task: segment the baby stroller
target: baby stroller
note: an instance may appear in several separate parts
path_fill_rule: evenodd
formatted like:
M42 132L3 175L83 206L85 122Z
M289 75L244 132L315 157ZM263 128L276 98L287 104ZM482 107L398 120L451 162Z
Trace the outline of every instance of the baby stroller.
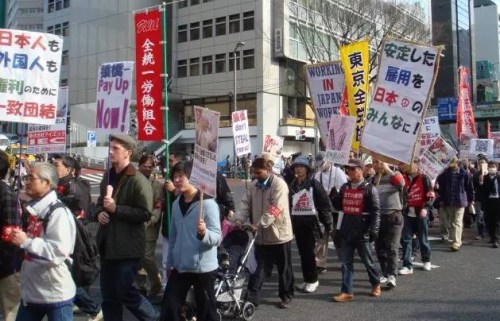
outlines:
M253 319L255 312L255 306L250 302L241 299L243 291L246 287L249 274L254 272L256 268L256 263L254 255L254 245L256 233L246 228L241 230L236 230L229 233L223 241L218 253L219 267L215 289L216 300L219 312L223 317L230 317L245 320L249 320Z

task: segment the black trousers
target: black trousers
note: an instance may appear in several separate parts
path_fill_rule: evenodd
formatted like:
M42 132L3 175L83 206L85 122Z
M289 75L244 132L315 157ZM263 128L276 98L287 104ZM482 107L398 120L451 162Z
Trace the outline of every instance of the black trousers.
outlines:
M318 272L316 266L315 247L316 243L315 232L313 229L307 228L307 226L302 227L298 226L294 229L298 251L300 256L302 272L305 283L313 283L318 281Z
M498 242L500 238L500 199L493 199L489 198L491 199L486 200L484 206L485 211L484 212L485 224L489 235L493 242Z
M257 270L250 276L247 291L247 300L258 306L260 302L260 297L261 289L265 279L265 274L264 267L267 265L277 265L278 270L279 284L279 296L282 300L292 298L294 293L294 280L292 264L291 249L291 241L282 244L268 245L255 245L255 255L257 263Z
M382 275L387 276L391 275L396 276L398 268L398 253L400 241L404 223L403 216L401 211L396 211L390 214L382 214L381 217L379 233L378 237L375 243L376 253L380 264Z
M178 273L175 269L168 280L163 299L162 306L161 321L176 321L181 320L180 315L181 309L185 302L188 291L193 285L196 304L196 312L197 320L218 321L220 320L217 310L215 294L215 272L199 273Z

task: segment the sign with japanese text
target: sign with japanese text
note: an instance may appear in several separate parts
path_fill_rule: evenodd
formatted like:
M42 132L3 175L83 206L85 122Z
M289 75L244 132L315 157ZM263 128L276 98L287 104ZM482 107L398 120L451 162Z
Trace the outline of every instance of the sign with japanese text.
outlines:
M460 158L471 159L472 159L476 158L476 154L472 153L471 150L471 142L472 140L477 138L477 135L473 134L461 133L459 140L459 154Z
M424 119L422 128L420 133L419 146L419 151L417 156L422 155L425 151L432 143L435 139L441 135L441 132L439 124L439 116L434 116L432 117L428 117Z
M232 121L235 150L236 156L241 156L246 155L251 152L250 139L248 123L247 110L243 110L239 111L232 112Z
M47 153L65 153L66 149L66 134L68 106L68 87L61 87L59 90L56 117L56 121L54 125L42 124L29 124L28 127L27 139L28 147L28 153L36 154Z
M122 62L103 63L99 68L97 78L97 96L96 131L111 133L129 133L130 115L129 109L132 86L133 65L133 61L124 61Z
M361 146L366 150L380 155L388 161L395 161L410 164L412 160L424 117L429 101L429 94L435 81L435 72L438 68L440 49L436 47L423 46L395 39L386 39L382 45L380 54L381 58L377 80L366 117L365 126L361 140Z
M96 147L97 145L96 136L96 132L92 130L87 130L87 147Z
M340 114L340 108L344 87L344 71L341 62L336 61L317 64L306 65L305 70L310 94L313 104L318 125L322 140L327 142L328 138L329 123L331 116Z
M491 158L493 157L494 149L494 140L492 139L471 139L470 148L469 152L474 155L474 159L477 158L477 155L482 154L486 156L487 158Z
M282 154L282 152L284 144L284 138L279 136L267 135L264 136L263 148L262 153L265 153L273 156L276 157Z
M446 168L453 158L458 153L440 136L434 140L434 141L427 149L422 155L419 159L419 168L422 173L426 175L432 180L436 179L439 174Z
M361 135L364 124L366 110L368 97L369 85L369 40L364 40L340 47L340 53L345 73L345 81L347 93L349 115L356 117L356 128L353 141L353 149L358 150L360 146Z
M41 124L54 124L56 120L60 70L62 54L63 40L61 36L43 33L6 29L0 29L0 117L1 121Z
M345 116L335 115L330 119L329 128L329 139L326 145L326 150L325 157L333 163L338 164L347 165L354 136L353 134L356 128L356 124L357 120L356 117L350 116Z
M136 58L136 86L137 108L138 132L138 140L147 141L160 141L164 138L162 104L162 74L163 66L162 43L161 45L162 35L161 14L159 9L139 12L135 14Z
M497 162L499 162L500 160L500 132L492 132L491 134L491 138L493 141L493 154L492 159Z
M457 107L457 116L456 133L457 137L461 137L462 133L469 136L473 137L477 137L473 108L471 103L470 96L471 91L470 84L470 73L468 68L462 66L459 69L459 86L458 91L459 95Z
M213 197L216 197L217 154L218 152L218 137L220 113L202 107L194 106L195 118L195 144L193 166L192 172L190 178L190 183L197 187L201 191Z

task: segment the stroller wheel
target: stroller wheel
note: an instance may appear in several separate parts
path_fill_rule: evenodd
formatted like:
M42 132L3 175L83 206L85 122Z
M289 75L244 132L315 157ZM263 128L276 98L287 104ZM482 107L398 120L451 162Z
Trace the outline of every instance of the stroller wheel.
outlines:
M252 320L255 314L255 307L253 303L249 302L245 302L244 306L243 307L241 315L242 317L245 321Z
M230 303L232 302L218 302L217 305L218 310L222 316L227 316L232 311L233 307L234 306Z

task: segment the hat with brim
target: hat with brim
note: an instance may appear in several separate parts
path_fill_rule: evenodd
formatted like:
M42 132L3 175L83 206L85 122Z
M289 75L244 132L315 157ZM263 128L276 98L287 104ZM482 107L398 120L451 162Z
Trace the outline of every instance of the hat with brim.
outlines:
M134 152L137 146L135 139L128 135L124 134L116 133L118 134L111 134L110 137L110 141L115 140L119 142L122 146L128 150L132 150Z
M356 167L363 168L364 166L364 164L362 160L358 159L350 159L348 162L347 167Z
M298 156L294 161L291 166L292 171L296 166L304 166L306 169L311 170L311 168L309 164L309 160L304 156Z

